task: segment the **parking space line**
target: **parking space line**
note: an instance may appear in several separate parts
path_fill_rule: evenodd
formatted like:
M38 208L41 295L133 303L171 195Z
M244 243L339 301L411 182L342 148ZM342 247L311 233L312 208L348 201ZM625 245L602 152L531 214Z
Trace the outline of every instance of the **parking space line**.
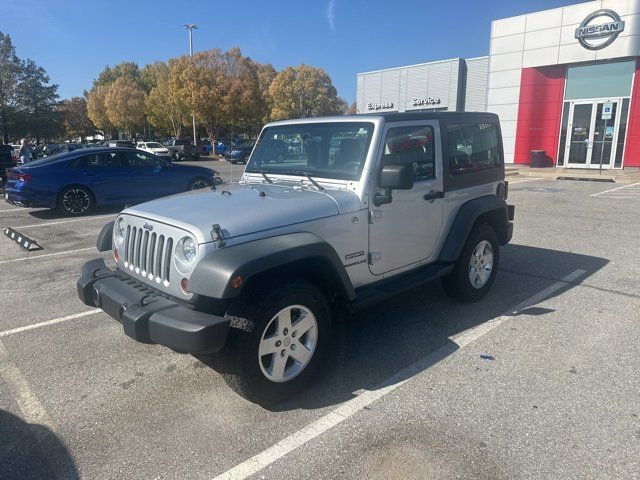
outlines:
M539 178L532 178L514 181L509 181L507 177L507 180L509 184L509 186L521 183L523 183L538 180L543 180L545 179Z
M447 344L400 371L382 382L373 390L366 390L356 397L343 403L335 409L258 454L217 476L213 480L242 480L257 473L291 452L331 429L349 418L372 403L396 389L413 377L428 368L439 360L472 343L508 320L522 313L522 311L544 300L584 275L586 271L579 269L522 302L500 316L464 332Z
M0 210L0 213L9 212L25 211L25 212L29 210L27 210L19 207L15 207L17 208L2 210Z
M20 229L45 226L56 225L74 222L83 221L87 221L101 219L107 217L112 214L105 214L107 215L89 217L85 217L52 222L25 225L21 226L11 227L15 229Z
M595 197L619 190L636 186L640 185L640 183L635 183L633 184L632 184L620 186L616 188L610 189L605 191L590 195L590 197Z
M31 255L26 257L4 260L0 260L0 265L3 264L18 262L34 259L57 256L91 250L96 250L95 246L90 247L53 253L38 255Z
M38 323L15 328L10 330L0 331L0 338L35 329L64 322L71 320L82 318L96 314L103 311L100 309L92 309L92 310L70 315L63 317L42 322Z

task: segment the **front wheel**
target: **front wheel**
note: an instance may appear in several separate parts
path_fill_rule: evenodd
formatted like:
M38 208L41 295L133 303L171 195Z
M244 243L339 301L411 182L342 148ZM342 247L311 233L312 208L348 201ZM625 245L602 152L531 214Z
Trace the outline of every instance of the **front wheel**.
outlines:
M258 291L253 294L247 295L232 306L227 315L231 322L226 345L214 358L227 384L240 395L254 402L267 405L280 402L293 396L308 384L317 373L328 345L330 325L330 312L325 296L311 284L300 281Z
M465 302L474 302L480 300L487 294L494 282L499 263L499 246L495 230L487 225L481 225L472 231L454 268L451 272L442 278L442 284L447 294L457 300Z
M65 215L70 216L80 216L86 214L91 211L94 206L93 196L89 190L80 186L70 186L61 191L58 197L57 206L58 210Z
M188 190L196 190L208 188L212 186L213 184L211 181L205 178L201 177L198 177L191 180L188 185Z

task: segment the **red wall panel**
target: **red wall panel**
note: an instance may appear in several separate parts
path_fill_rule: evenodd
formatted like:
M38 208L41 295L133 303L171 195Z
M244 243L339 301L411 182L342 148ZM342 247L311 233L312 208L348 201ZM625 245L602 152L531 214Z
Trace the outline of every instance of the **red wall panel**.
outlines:
M626 146L623 162L623 167L640 167L640 63L637 61L634 77L634 81L629 116L627 135L625 142Z
M530 164L530 150L545 150L548 156L556 163L559 137L566 70L565 65L529 68L522 69L514 161L520 164Z

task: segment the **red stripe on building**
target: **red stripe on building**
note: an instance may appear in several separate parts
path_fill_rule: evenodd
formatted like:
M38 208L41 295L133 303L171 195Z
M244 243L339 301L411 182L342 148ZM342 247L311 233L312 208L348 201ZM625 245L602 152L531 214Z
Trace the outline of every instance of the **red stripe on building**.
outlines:
M623 167L640 167L640 63L636 61L636 68L634 76L634 81L630 107L627 137L625 141L626 145Z
M557 157L566 71L566 67L562 65L554 66L528 68L522 69L516 137L514 162L520 164L530 164L530 150L544 150L556 165Z

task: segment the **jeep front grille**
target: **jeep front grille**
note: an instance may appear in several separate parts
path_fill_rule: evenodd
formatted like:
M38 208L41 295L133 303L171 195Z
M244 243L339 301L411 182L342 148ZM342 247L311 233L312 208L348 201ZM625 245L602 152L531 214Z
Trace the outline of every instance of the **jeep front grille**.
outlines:
M137 274L159 283L161 282L166 286L170 285L171 275L171 264L174 242L173 238L135 226L127 225L124 247L124 267Z

